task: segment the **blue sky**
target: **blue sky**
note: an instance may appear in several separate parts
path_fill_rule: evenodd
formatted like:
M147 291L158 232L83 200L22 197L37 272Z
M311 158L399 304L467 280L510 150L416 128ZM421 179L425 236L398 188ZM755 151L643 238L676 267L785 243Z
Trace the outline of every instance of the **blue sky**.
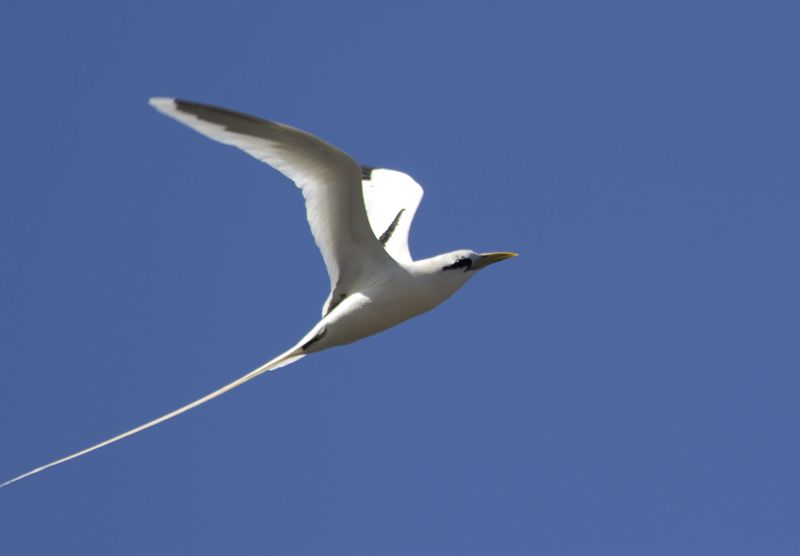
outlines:
M130 428L208 392L286 349L317 320L328 279L305 222L302 198L286 179L235 150L214 143L157 114L146 104L150 96L177 96L245 111L315 132L366 164L406 170L427 189L411 235L412 251L419 258L458 248L519 251L520 258L488 269L436 311L362 342L309 357L153 430L0 491L0 554L71 554L503 554L796 554L800 549L800 449L797 442L800 353L800 220L798 10L793 4L581 2L463 4L323 2L5 3L0 18L0 238L0 480Z

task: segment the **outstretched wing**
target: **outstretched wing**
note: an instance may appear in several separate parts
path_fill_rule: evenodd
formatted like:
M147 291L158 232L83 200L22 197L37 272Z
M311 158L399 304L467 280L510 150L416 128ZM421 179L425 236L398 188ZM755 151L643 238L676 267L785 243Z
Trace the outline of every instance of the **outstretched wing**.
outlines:
M219 142L237 147L261 161L271 166L292 180L302 192L306 203L307 216L313 235L325 262L334 292L347 292L359 277L375 272L386 265L394 263L372 232L367 218L361 183L361 170L357 163L345 153L313 135L291 127L222 108L169 98L152 98L150 104L164 114Z
M376 238L383 244L386 251L399 263L408 263L412 261L408 244L409 231L416 211L423 196L423 188L408 175L398 171L362 166L362 187L369 223Z
M408 238L411 224L423 194L422 187L406 174L398 171L362 166L362 191L369 223L375 238L382 244L386 252L398 263L408 263L412 262L408 244ZM349 293L348 288L333 288L322 308L323 318L338 305Z

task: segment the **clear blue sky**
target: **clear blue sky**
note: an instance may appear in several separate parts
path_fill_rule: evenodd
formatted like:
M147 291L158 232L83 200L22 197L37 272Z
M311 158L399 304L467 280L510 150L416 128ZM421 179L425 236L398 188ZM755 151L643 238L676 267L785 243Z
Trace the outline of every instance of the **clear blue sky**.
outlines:
M246 111L315 132L367 164L405 170L427 189L411 235L412 251L418 258L458 248L519 251L522 257L487 270L438 310L368 340L307 358L163 426L0 491L0 554L18 556L59 554L482 555L797 554L800 550L800 292L800 131L799 11L792 3L642 2L459 3L293 2L73 3L5 1L0 16L0 477L5 479L164 413L237 377L288 347L315 322L327 293L327 276L305 222L301 196L285 178L235 150L214 143L157 114L146 104L149 96L177 96Z

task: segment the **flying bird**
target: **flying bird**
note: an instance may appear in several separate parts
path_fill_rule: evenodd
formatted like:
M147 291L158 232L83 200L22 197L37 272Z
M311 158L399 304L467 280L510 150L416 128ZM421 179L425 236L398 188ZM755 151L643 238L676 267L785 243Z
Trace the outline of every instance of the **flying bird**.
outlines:
M143 431L211 400L266 372L288 365L309 354L350 343L379 332L432 309L447 299L484 267L517 255L510 252L477 253L470 250L459 250L420 260L412 260L408 245L408 237L411 223L423 194L421 186L405 173L360 165L347 154L316 136L292 127L218 107L170 98L152 98L149 103L161 113L220 143L234 146L274 168L294 182L304 196L308 222L329 274L331 290L322 308L322 318L291 348L240 378L189 404L114 437L27 472L0 484L0 488Z

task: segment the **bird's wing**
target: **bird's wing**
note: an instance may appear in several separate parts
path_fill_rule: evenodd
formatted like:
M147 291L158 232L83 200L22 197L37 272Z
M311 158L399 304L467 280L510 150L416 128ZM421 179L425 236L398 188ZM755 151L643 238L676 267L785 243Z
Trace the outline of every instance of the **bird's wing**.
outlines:
M362 188L369 222L375 236L383 244L386 251L399 263L412 263L408 242L410 227L416 211L423 196L423 188L407 174L393 170L364 167L362 169Z
M398 263L412 263L408 242L410 227L423 194L423 188L407 174L398 171L362 166L362 191L369 223L375 238L382 244L386 252ZM347 288L334 287L322 307L322 317L327 316L349 293Z
M169 98L152 98L149 103L162 113L219 142L237 147L259 160L273 167L293 181L302 192L305 199L308 221L327 268L333 292L348 292L359 277L373 273L387 265L395 265L372 232L367 217L361 185L361 168L351 157L328 143L310 134L291 127L222 108Z

